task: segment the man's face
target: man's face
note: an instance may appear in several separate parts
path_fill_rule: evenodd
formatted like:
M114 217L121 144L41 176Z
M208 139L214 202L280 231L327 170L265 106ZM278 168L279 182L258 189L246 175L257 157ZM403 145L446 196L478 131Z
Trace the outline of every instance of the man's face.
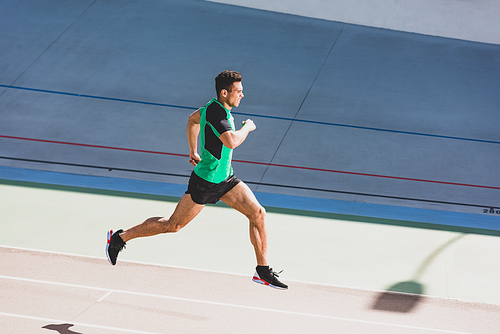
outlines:
M234 82L231 88L231 90L228 94L227 103L231 108L234 107L238 107L242 98L244 97L242 83L240 82Z

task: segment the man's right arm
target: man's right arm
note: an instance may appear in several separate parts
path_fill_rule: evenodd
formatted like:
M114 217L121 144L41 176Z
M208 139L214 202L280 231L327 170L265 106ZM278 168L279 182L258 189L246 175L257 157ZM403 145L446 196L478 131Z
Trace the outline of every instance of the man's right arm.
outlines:
M200 120L201 116L198 109L189 116L187 127L187 131L188 143L190 151L189 154L190 158L189 162L195 166L201 159L197 151L197 143L198 135L200 131Z

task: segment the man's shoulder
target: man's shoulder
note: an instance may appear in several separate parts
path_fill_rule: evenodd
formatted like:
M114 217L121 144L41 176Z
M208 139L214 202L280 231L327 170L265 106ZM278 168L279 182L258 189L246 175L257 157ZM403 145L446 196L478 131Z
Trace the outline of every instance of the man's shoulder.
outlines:
M210 118L214 117L218 118L220 117L227 118L229 113L228 112L223 106L221 106L219 102L218 102L214 99L207 104L206 109L206 116Z

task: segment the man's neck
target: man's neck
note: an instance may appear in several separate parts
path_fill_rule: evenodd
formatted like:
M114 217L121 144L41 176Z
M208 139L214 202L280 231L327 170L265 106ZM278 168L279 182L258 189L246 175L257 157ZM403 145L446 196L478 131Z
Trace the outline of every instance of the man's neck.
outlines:
M219 99L216 100L226 109L230 111L231 111L232 107L227 104L228 103L223 100Z

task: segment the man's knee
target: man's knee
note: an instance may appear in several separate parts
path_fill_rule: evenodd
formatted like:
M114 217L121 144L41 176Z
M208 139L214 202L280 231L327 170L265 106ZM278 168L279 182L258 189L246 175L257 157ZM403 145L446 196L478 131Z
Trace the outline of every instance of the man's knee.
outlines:
M259 205L257 206L256 206L253 213L253 217L252 218L258 221L263 221L265 220L266 212L265 208L260 205Z
M174 233L178 232L184 227L188 224L185 222L174 219L171 218L166 226L167 230L166 233Z
M261 214L264 218L266 214L266 211L264 207L260 206L259 210L259 214Z
M169 233L176 233L180 231L184 226L184 225L177 224L175 225L171 225L169 228L168 234Z

